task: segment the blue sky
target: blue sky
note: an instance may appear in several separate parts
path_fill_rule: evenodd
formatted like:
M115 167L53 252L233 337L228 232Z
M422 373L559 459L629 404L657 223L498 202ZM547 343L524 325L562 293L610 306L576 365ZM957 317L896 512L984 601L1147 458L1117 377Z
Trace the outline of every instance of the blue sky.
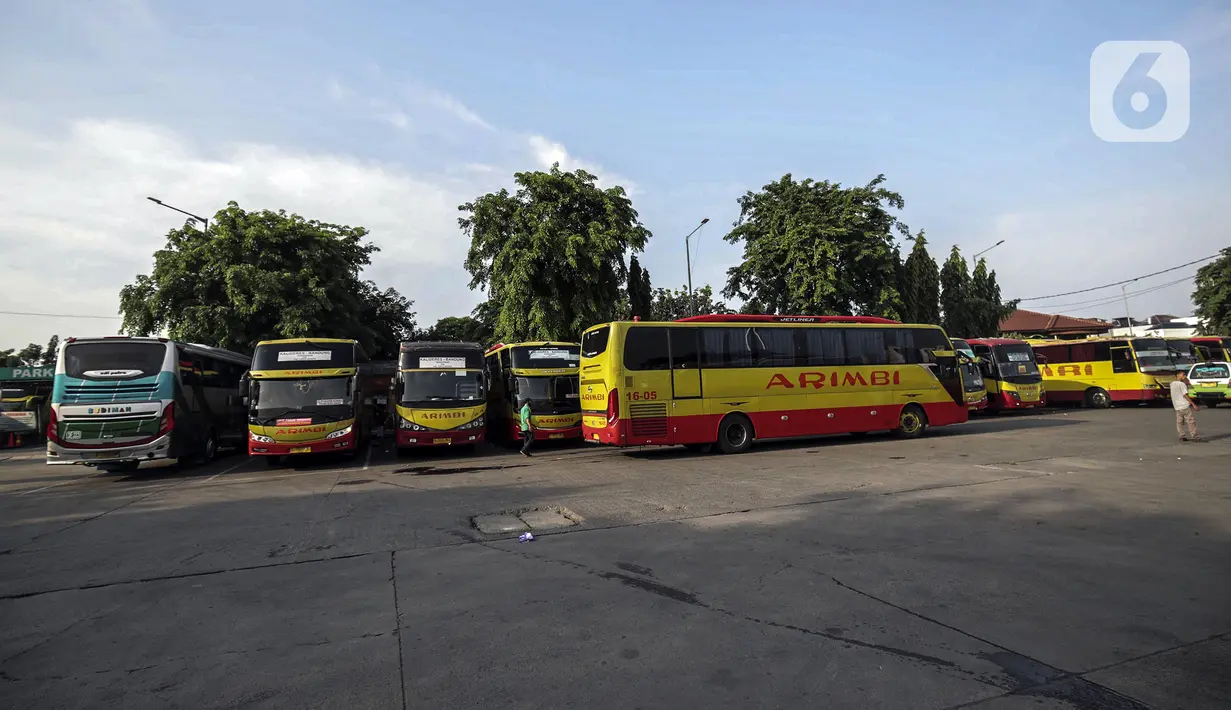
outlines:
M457 204L510 183L513 171L545 168L553 159L628 188L653 238L643 260L659 287L684 283L683 235L708 216L694 264L694 283L720 285L740 251L720 240L737 215L736 198L784 174L860 184L883 172L908 203L902 216L914 230L925 229L938 262L958 243L967 255L1005 239L988 257L1009 297L1041 296L1128 278L1216 252L1231 242L1217 209L1230 189L1231 8L1216 2L955 3L679 2L576 3L322 2L17 1L0 30L0 161L3 173L0 300L20 311L112 315L119 287L149 268L150 255L180 218L143 200L148 193L188 210L211 214L231 198L252 209L281 207L323 220L364 224L382 249L368 275L416 300L421 323L466 312L477 299L460 264L467 244L455 225ZM1183 140L1167 144L1111 144L1094 137L1088 122L1089 56L1095 45L1113 39L1169 39L1185 45L1192 62L1192 123ZM0 316L0 348L60 335L110 332L116 321ZM1116 289L1080 297L1031 301L1042 310L1111 318L1124 312ZM1181 283L1132 298L1133 315L1189 312L1190 285ZM1190 274L1194 267L1129 287L1142 291Z

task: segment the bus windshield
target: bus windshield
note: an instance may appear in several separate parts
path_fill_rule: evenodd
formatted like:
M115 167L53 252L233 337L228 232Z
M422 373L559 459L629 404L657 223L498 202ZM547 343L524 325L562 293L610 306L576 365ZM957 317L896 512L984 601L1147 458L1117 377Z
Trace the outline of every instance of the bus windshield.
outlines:
M1141 338L1131 341L1142 373L1159 372L1170 372L1176 369L1166 342L1160 338Z
M1195 349L1191 341L1184 339L1167 339L1167 345L1175 365L1181 367L1188 367L1196 363L1197 359Z
M1014 345L997 345L993 347L993 351L999 374L1003 377L1022 375L1036 375L1040 373L1035 360L1032 348L1025 344L1016 344Z
M482 370L449 370L447 371L402 371L401 376L404 384L402 393L401 404L422 406L427 403L442 405L451 403L472 406L486 398Z
M64 371L69 377L91 379L110 379L154 376L162 370L168 346L164 343L148 342L129 342L118 340L114 342L88 342L69 344L64 351Z
M516 381L515 400L518 409L528 399L531 403L531 411L538 413L564 413L580 411L580 403L578 397L579 384L576 376L533 377L517 376Z
M325 378L291 379L262 379L252 381L256 386L255 401L256 419L262 419L281 416L293 412L310 413L326 418L344 419L350 414L352 399L351 377L330 377Z

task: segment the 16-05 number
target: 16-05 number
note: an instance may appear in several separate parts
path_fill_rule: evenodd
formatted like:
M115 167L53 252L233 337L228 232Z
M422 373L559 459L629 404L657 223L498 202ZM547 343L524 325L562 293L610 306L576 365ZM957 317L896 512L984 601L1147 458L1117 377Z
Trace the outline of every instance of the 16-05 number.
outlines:
M627 393L627 398L633 400L657 400L657 392L653 391L645 392L631 391Z

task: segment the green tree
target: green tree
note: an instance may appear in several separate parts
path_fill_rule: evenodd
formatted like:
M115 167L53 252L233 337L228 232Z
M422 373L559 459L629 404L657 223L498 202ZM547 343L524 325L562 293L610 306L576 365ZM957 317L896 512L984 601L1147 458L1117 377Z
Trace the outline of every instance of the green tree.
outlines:
M43 347L35 343L31 343L19 350L11 349L0 351L0 367L31 367L43 365L45 358ZM53 336L53 337L58 344L58 337Z
M655 289L649 320L660 321L668 321L695 315L722 314L733 313L724 302L714 302L712 288L708 285L694 289L691 299L685 287L673 291L665 288Z
M595 176L583 170L563 173L556 164L547 172L521 172L513 175L518 188L514 195L503 189L458 207L466 216L459 219L459 226L472 242L464 265L472 277L470 288L483 287L497 307L494 329L496 338L506 342L530 340L576 340L587 326L614 319L627 301L623 288L627 279L626 254L642 251L651 235L641 223L623 187L597 188Z
M42 354L41 365L46 366L53 366L58 356L58 351L60 340L59 335L52 335L47 345L44 349Z
M1198 270L1195 279L1195 289L1190 298L1195 305L1195 314L1199 320L1199 327L1201 335L1225 335L1231 333L1231 247L1222 249L1218 258Z
M250 351L258 340L279 337L336 337L357 339L374 358L395 357L398 342L414 331L412 303L393 289L379 290L373 282L360 280L360 272L379 248L364 241L367 229L319 222L281 211L246 212L232 201L210 220L208 233L188 226L168 232L166 246L155 253L153 273L139 276L119 293L124 332L134 335L149 335L165 331L170 337L241 351Z
M967 262L961 254L959 247L955 245L951 250L950 254L940 271L939 277L941 289L940 299L942 312L941 324L949 336L955 338L972 337L979 334L972 326L969 310L971 294L971 285Z
M629 312L629 317L638 317L644 320L650 318L651 310L654 296L651 285L649 272L641 267L635 255L630 258L627 285Z
M973 333L986 337L996 337L999 333L999 323L1016 309L1018 301L1014 300L1006 304L1002 302L1000 289L997 283L994 269L989 272L985 259L980 258L975 268L970 284L970 296L968 308Z
M439 320L430 328L421 335L421 339L428 341L451 341L474 342L486 347L494 342L493 334L489 325L471 316L462 316L458 317L446 317Z
M743 263L729 269L723 296L744 300L766 313L840 315L864 314L900 318L902 307L897 281L898 264L894 258L894 233L909 234L905 225L890 211L904 207L902 196L880 186L886 181L881 174L865 186L848 188L831 182L795 181L789 173L756 193L749 191L739 201L741 215L724 240L743 244Z
M902 296L904 311L901 317L908 322L933 324L940 324L940 273L937 265L926 249L927 242L923 230L913 239L914 245L904 264L904 285Z

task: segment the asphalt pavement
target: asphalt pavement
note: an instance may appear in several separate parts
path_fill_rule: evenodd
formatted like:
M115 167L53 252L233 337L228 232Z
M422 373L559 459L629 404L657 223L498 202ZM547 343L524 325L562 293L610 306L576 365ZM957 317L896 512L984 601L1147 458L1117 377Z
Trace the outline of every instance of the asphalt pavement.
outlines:
M1231 408L1197 413L1208 444L1179 444L1170 409L1067 410L977 420L914 439L836 437L762 445L741 456L697 455L676 448L620 451L586 445L542 447L530 460L497 447L396 456L381 441L360 459L307 459L274 470L237 452L202 467L166 465L117 474L43 464L39 450L0 450L0 707L31 708L490 708L657 708L712 707L1067 709L1225 708L1231 705Z

